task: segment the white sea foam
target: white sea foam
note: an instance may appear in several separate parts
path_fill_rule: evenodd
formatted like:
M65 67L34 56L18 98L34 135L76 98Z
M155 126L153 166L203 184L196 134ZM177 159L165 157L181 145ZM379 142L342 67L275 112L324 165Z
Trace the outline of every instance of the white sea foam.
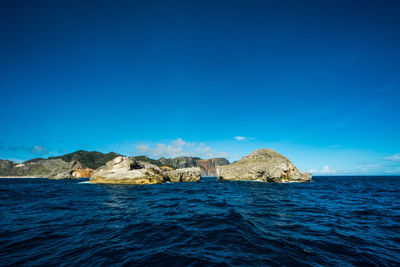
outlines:
M89 181L82 181L84 182L79 182L79 184L89 184Z

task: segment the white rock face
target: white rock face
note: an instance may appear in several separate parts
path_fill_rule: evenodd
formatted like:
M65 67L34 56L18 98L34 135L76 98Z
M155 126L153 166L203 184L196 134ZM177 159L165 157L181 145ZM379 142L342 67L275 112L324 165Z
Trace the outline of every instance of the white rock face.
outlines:
M101 167L94 172L90 179L90 183L108 183L131 184L156 184L170 181L174 182L199 181L201 172L200 168L192 168L180 169L169 171L160 168L155 165L145 162L136 161L135 159L126 157L117 157L105 165L106 166Z
M229 165L217 167L217 172L218 180L251 180L269 182L288 182L292 181L305 182L310 181L313 176L309 173L300 172L290 160L273 150L269 149L259 149L244 157L241 160Z
M108 162L105 166L98 168L100 169L95 170L90 180L91 183L112 183L135 184L150 184L163 183L165 180L165 175L163 175L161 169L154 165L149 164L145 164L137 161L131 158L125 157L117 157L112 160Z
M198 167L192 167L188 168L183 168L170 171L168 171L165 173L169 178L171 182L198 182L201 180L201 176L202 170Z

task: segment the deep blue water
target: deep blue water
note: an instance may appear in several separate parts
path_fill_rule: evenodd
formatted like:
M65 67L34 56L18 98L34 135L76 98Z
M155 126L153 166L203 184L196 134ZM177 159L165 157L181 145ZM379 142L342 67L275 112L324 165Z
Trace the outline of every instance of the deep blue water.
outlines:
M178 266L223 265L330 265L334 266L357 265L391 266L400 264L400 177L314 177L311 183L274 184L253 182L218 182L213 178L205 178L199 183L180 183L156 185L94 185L75 180L19 179L0 179L0 266L17 265L94 265L142 266L147 265Z

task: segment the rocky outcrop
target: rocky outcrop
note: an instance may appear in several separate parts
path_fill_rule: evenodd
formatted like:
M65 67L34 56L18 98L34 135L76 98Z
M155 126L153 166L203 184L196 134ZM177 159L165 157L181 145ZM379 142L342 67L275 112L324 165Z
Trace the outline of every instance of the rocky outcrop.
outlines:
M202 170L202 175L207 176L216 176L216 167L218 166L222 166L229 165L229 161L224 158L214 158L212 159L201 159L197 161L197 166L199 166Z
M12 161L6 160L0 160L0 175L6 174L13 168L17 165L18 165L17 163Z
M144 156L136 157L135 158L140 160L149 162L158 166L168 166L177 169L181 168L200 167L202 176L216 176L216 166L221 166L228 165L229 161L224 158L203 159L196 157L187 157L165 158L161 158L157 160L151 159Z
M90 179L90 183L130 184L158 184L171 181L172 182L197 181L201 179L197 174L202 171L198 168L192 168L180 170L168 170L160 168L158 166L145 162L138 161L133 158L123 157L117 157L95 171L94 172Z
M188 168L183 168L169 171L165 172L165 173L171 182L199 182L201 178L201 169L197 167L192 167Z
M72 175L74 169L83 168L79 162L75 161L67 162L61 159L35 159L35 160L27 162L20 164L12 163L2 164L8 168L0 168L0 176L21 177L40 177L47 178L52 177L62 178L60 177L73 178Z
M47 177L50 179L78 179L81 177L79 177L75 174L76 170L84 169L81 163L77 161L73 160L75 161L68 162L66 167L65 170L55 172Z
M90 168L86 168L84 169L74 169L73 173L71 174L76 178L90 178L93 174L94 170Z
M293 181L300 182L307 182L311 180L312 176L310 173L300 172L290 160L273 150L269 149L259 149L244 157L241 160L226 166L217 166L217 174L218 180L246 180L270 182L289 182Z

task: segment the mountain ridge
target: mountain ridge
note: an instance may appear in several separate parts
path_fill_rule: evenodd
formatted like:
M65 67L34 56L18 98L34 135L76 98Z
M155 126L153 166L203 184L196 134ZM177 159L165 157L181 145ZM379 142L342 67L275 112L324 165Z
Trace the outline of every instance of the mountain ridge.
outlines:
M117 157L122 155L114 152L104 153L97 151L91 151L80 150L73 152L58 156L53 156L46 158L36 158L30 159L20 164L9 160L0 160L0 176L40 176L47 177L55 175L61 172L69 172L71 167L69 166L76 166L71 162L79 162L83 168L97 169ZM158 159L154 159L147 156L131 156L136 160L150 163L160 167L165 166L175 169L183 168L196 167L200 168L203 176L216 176L216 167L219 166L228 165L229 161L224 158L201 159L200 157L194 157L184 156L172 158L168 158L162 157Z

